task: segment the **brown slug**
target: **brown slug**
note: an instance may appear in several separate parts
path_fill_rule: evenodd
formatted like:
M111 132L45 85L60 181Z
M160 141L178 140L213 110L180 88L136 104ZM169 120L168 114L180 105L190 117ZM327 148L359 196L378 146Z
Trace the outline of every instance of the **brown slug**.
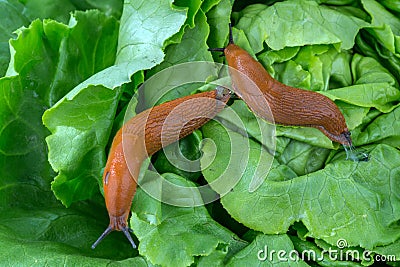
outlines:
M214 90L187 96L170 101L146 110L138 114L127 122L117 133L113 140L103 175L103 184L105 201L110 220L109 226L92 246L92 250L111 232L115 230L122 231L130 242L133 248L137 248L129 232L130 230L127 223L133 198L135 194L137 186L137 181L142 163L145 159L164 147L188 135L206 123L223 109L230 97L230 91L223 87L219 86Z
M265 69L262 64L255 60L248 52L241 48L233 42L232 29L230 24L229 44L224 48L211 48L210 51L219 51L224 53L227 63L231 67L230 74L235 93L244 100L251 110L261 117L269 121L277 124L293 126L304 126L317 128L331 140L347 146L352 146L352 140L343 115L339 109L331 99L319 93L300 89L285 85L273 78ZM259 95L257 91L262 93L268 104L270 109L260 106Z

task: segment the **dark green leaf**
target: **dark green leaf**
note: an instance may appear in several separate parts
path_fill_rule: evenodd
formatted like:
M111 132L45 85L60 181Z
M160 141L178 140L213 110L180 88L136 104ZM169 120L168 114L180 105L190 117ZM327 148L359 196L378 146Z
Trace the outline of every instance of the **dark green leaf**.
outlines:
M139 252L154 264L159 264L165 266L188 266L194 262L194 256L206 257L217 251L227 256L231 246L236 247L243 247L246 243L240 240L232 233L215 222L209 215L204 206L188 207L180 207L164 204L157 201L140 189L137 191L133 205L135 207L131 220L136 235L140 241L139 248ZM174 194L170 196L165 195L164 197L182 198L187 203L202 203L201 196L195 188L192 195L188 196L181 191L177 190L173 192L162 192L162 194ZM193 183L186 181L181 177L173 174L164 174L163 178L172 183L185 187L189 187L194 185ZM151 182L158 174L147 172L143 181ZM153 207L158 208L146 208L149 204ZM148 212L152 212L152 216L149 216Z

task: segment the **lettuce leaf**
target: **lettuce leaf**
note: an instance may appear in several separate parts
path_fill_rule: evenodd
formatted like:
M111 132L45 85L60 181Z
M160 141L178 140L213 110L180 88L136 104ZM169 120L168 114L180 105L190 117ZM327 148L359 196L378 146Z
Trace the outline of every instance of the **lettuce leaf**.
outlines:
M270 7L263 5L252 5L241 11L240 18L238 25L238 29L251 29L247 34L251 45L255 53L262 51L264 41L271 49L278 50L288 47L318 44L333 44L344 49L350 49L354 44L354 38L360 29L368 25L368 23L356 17L347 15L325 6L319 5L314 1L304 1L288 1L277 3ZM287 34L286 38L281 37L282 33ZM290 20L286 19L290 16Z
M165 204L153 199L146 192L139 189L136 196L133 204L136 208L131 219L131 223L136 226L134 231L140 242L139 249L140 254L145 256L154 264L170 266L188 266L195 261L194 256L208 257L215 252L221 252L226 256L231 252L239 249L245 246L246 242L242 241L230 231L224 228L214 221L208 213L204 206L192 207L177 207ZM202 203L200 192L194 189L191 196L185 195L184 191L175 191L171 197L182 199L188 203ZM195 185L176 175L168 173L164 175L165 180L174 184L186 187L194 186ZM143 179L148 182L153 182L157 175L156 173L146 173ZM163 250L153 249L161 245ZM142 206L144 202L147 206Z
M398 190L400 174L397 163L400 159L400 152L392 147L384 145L378 145L370 153L370 160L366 163L362 162L340 161L325 165L323 169L301 176L281 172L284 165L275 162L261 187L256 191L252 193L248 189L254 174L254 167L252 163L257 161L258 154L253 152L249 154L249 163L244 171L236 174L240 179L233 189L227 193L225 188L213 186L216 180L232 179L229 172L222 172L218 166L226 166L227 162L237 162L236 155L243 155L243 146L232 146L227 158L226 140L231 136L236 140L237 133L232 132L215 123L209 123L203 127L203 135L207 138L211 138L217 147L216 153L212 146L204 146L202 164L210 157L216 158L203 172L206 179L219 194L224 194L221 200L223 205L234 219L250 228L268 234L286 233L290 225L297 221L302 221L309 231L308 235L326 241L334 246L339 238L345 238L350 246L360 246L367 249L372 249L379 245L387 245L398 239L400 235L396 222L400 217L400 199L389 197ZM249 151L259 151L264 148L250 140ZM371 234L360 236L359 229L363 229ZM278 178L283 176L287 179L282 181Z
M183 12L175 9L168 4L160 5L160 12L166 15L152 13L152 4L126 3L122 16L117 49L116 44L117 38L113 38L114 46L104 40L104 44L93 42L99 47L105 47L98 52L116 54L115 65L105 66L88 79L79 84L55 105L44 114L43 121L53 134L47 140L49 148L49 159L53 168L59 172L52 186L57 197L67 206L78 200L89 199L94 193L98 192L102 168L105 163L105 150L113 123L120 94L119 86L130 81L131 76L138 71L147 69L162 61L164 55L162 51L163 42L173 34L178 31L180 26L176 22L180 20L183 24L185 16ZM150 25L161 24L173 23L175 26L166 31L150 31ZM144 22L139 20L138 14L153 14ZM125 34L129 32L135 32L138 28L141 32L135 35ZM96 50L91 52L91 58L96 59L100 57L95 55ZM62 148L70 150L67 153L59 153ZM70 147L79 148L79 152L69 149ZM117 33L116 24L112 32ZM63 148L60 143L69 144ZM100 67L91 67L90 70L96 69ZM93 167L86 169L88 165Z
M297 1L233 1L226 0L164 1L103 0L67 1L8 0L0 2L0 75L0 245L0 262L6 265L33 265L212 266L235 265L368 266L379 262L379 256L387 256L387 263L395 267L400 256L400 172L399 78L400 74L398 1L305 0ZM260 61L275 78L286 84L321 93L333 99L343 113L357 150L369 154L369 161L349 162L342 147L330 140L317 129L272 125L256 117L242 100L231 99L227 108L217 118L180 142L180 152L189 159L200 159L201 171L191 172L183 170L173 157L178 151L165 149L151 157L152 167L144 172L143 183L134 198L130 223L139 248L134 251L121 233L112 233L93 251L90 246L104 230L109 220L102 194L101 174L114 133L121 127L128 103L140 85L165 68L181 63L200 60L223 62L224 58L208 51L207 47L222 47L227 44L228 22L232 22L235 42ZM313 250L318 260L283 261L277 253L263 260L266 250L301 253ZM331 260L324 251L331 249L371 254L370 260L355 256L350 259ZM207 89L192 84L180 87L163 97L164 101ZM152 97L159 92L144 90L136 100L139 108L153 106ZM222 196L219 200L206 204L207 197L200 187L208 183L212 184L209 194ZM170 203L195 203L200 206L182 207ZM169 189L167 182L181 186L177 191ZM207 80L218 79L217 69ZM346 247L337 247L343 239ZM157 194L146 191L150 186Z

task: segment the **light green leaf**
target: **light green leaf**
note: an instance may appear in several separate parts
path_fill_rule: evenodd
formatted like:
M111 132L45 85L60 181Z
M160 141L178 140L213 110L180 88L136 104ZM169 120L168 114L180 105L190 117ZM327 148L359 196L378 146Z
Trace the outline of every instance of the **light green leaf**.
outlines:
M345 118L346 124L349 130L352 130L359 126L363 123L363 120L371 108L367 107L363 107L357 106L343 102L339 101L334 102L336 103L341 111Z
M285 47L300 46L314 44L335 44L344 49L350 49L354 44L354 39L360 28L364 27L369 24L364 21L355 17L346 15L325 6L319 5L314 1L286 1L276 3L269 7L259 4L249 6L243 10L237 27L245 31L254 50L257 53L263 50L263 41L274 50L279 50ZM281 38L283 33L286 38Z
M337 149L338 145L334 143L319 130L315 128L307 127L296 127L276 126L276 136L282 136L306 143L311 145L316 146L323 148L333 149Z
M350 65L351 60L352 56L349 52L341 52L343 53L339 53L332 63L332 66L331 75L329 80L329 84L330 88L337 88L344 87L348 86L352 84L352 75Z
M354 84L382 83L386 82L391 85L396 86L397 82L394 76L376 60L372 58L368 57L364 57L358 54L355 54L352 59L351 64L351 69L353 76Z
M362 3L366 11L371 15L372 19L371 26L374 27L370 30L373 34L387 49L393 53L400 52L400 19L395 15L391 13L382 6L379 2L371 0L363 0Z
M261 187L256 191L250 194L248 187L252 179L252 171L254 162L250 160L242 177L236 186L227 194L222 197L222 203L232 217L249 228L269 234L285 233L295 221L301 220L309 231L309 236L322 239L331 244L335 244L339 238L345 238L350 246L359 246L370 249L383 243L388 244L400 238L400 233L394 223L400 218L400 198L390 198L398 190L400 171L397 163L400 159L400 151L388 146L380 145L371 151L369 162L337 161L331 164L326 165L324 169L299 177L292 177L278 181L269 178L277 175L276 165L273 166ZM214 151L207 146L203 148L204 158L215 155L215 160L202 172L209 183L221 177L221 168L225 168L226 149ZM221 148L226 141L218 130L221 126L209 123L203 127L203 135L207 138L211 138L216 144L217 148ZM242 152L243 148L232 147L231 155ZM261 149L258 144L250 140L250 147ZM360 228L370 234L359 236ZM223 193L219 187L212 187L219 193ZM230 132L231 137L238 134ZM250 157L254 156L253 152Z
M161 203L150 196L139 188L134 199L133 206L139 209L134 208L131 220L135 234L139 240L139 252L151 262L163 266L188 266L194 262L194 257L198 256L202 257L207 256L216 251L222 252L226 256L231 246L236 247L242 247L246 244L229 231L221 226L212 219L204 206L190 207L178 207ZM179 198L186 199L187 203L195 203L202 201L201 196L198 190L194 189L191 195L181 195L184 191L174 190L173 197L179 199ZM189 187L195 185L179 176L171 174L164 174L163 177L169 182L185 187ZM151 181L155 173L147 172L144 181ZM153 207L160 207L155 209L152 208L148 209L140 207L149 204ZM153 211L153 216L149 216L148 211ZM159 247L163 249L155 249Z
M388 263L392 263L396 264L398 263L398 259L400 259L400 239L395 242L389 245L385 246L380 246L375 248L374 251L375 252L380 253L378 254L385 256L379 259L386 258Z
M118 98L118 91L113 91L100 86L90 86L91 91L87 90L80 93L73 100L63 100L63 108L54 108L47 111L43 118L46 126L54 133L45 139L49 147L49 160L54 170L59 173L52 184L52 189L57 197L64 205L68 206L75 201L89 198L98 192L98 182L101 175L101 170L105 163L104 148L108 141L109 133ZM109 107L99 112L99 106ZM80 144L80 146L73 145Z
M227 14L230 14L232 9L232 5L230 0L222 0L217 4L210 10L206 13L207 18L207 22L210 27L210 35L208 36L207 43L210 48L220 48L225 46L226 44L225 42L228 36L229 30L230 16L227 16ZM218 53L213 53L213 57L216 62L221 62L221 58L219 57Z
M8 1L0 1L0 63L0 77L4 76L7 69L10 58L9 44L8 40L16 37L13 33L15 30L24 25L28 24L29 20L23 15L24 6L20 2L16 0L10 0Z
M368 124L364 130L359 134L357 136L354 141L355 145L362 145L371 143L376 142L380 142L387 143L395 147L400 148L400 107L398 107L391 112L387 114L383 114Z
M282 154L278 158L279 162L289 167L299 176L316 171L324 167L326 159L330 151L329 149L313 146L306 143L296 141L292 140L286 147Z
M139 70L148 69L156 65L162 61L164 57L163 48L164 42L172 35L179 31L186 19L186 12L175 8L171 5L171 1L165 1L159 0L156 2L127 0L124 5L124 10L121 19L120 35L119 35L116 65L124 64L128 68L127 72L132 74ZM163 25L163 27L158 27L158 25Z
M331 90L322 92L320 92L333 100L340 100L357 106L364 107L373 107L381 111L386 113L391 111L397 106L397 102L400 98L400 92L397 88L392 86L387 83L369 83L365 84L360 84Z
M317 245L323 243L319 240L315 240L317 244L314 243L305 239L303 240L295 236L290 236L296 250L298 251L299 255L302 255L305 259L316 262L320 266L328 266L337 267L341 266L346 267L354 267L365 266L355 261L359 261L362 259L354 257L352 262L349 256L353 254L348 254L346 261L346 252L334 246L324 243L326 245L323 249ZM362 255L363 250L358 248L357 251L359 254L354 255ZM345 255L341 258L340 255Z
M199 158L201 154L200 149L200 143L202 139L201 131L197 130L194 133L180 140L179 141L179 145L167 146L157 153L156 159L154 162L154 166L160 174L168 172L174 173L192 181L195 181L201 176Z
M212 61L211 54L207 50L206 40L209 34L209 27L207 23L207 19L202 9L198 10L194 19L195 27L191 29L192 28L187 28L184 34L180 43L176 44L172 44L168 46L165 50L166 55L164 61L159 65L154 68L153 72L157 72L167 67L181 63L192 61Z
M119 94L118 90L112 91L102 86L91 86L85 91L75 90L45 112L43 116L43 122L52 133L47 139L49 150L49 161L55 171L59 172L52 186L56 196L68 207L74 201L89 198L98 192L98 178L105 161L104 156L104 147L108 141L108 136L114 115ZM49 21L43 25L43 37L35 39L43 42L43 39L48 39L51 46L38 46L46 56L49 63L57 64L54 68L54 73L39 81L39 88L49 88L49 92L44 95L51 106L75 86L91 75L113 64L116 42L117 24L115 20L96 11L91 11L86 13L79 12L70 20L73 22L71 27ZM22 66L27 55L16 52L14 69L22 75L26 75ZM90 41L83 41L83 36L90 39ZM39 76L42 69L33 75ZM86 31L90 31L92 35L87 35ZM23 35L25 39L31 35ZM50 50L53 45L55 52Z
M280 50L279 54L273 54L277 52L272 50L262 55L262 60L265 62L278 60L278 62L284 59L284 63L278 64L274 64L271 72L274 76L274 78L287 85L313 91L326 90L328 89L328 82L332 67L332 63L338 53L332 46L324 45L313 45L315 46L295 47L290 47ZM281 53L284 57L282 58L277 58ZM273 57L270 59L265 58L269 55ZM271 66L265 66L270 70Z
M52 188L65 205L69 205L75 201L90 198L98 189L98 183L101 178L101 170L105 163L104 151L108 141L120 95L120 90L110 90L130 81L130 77L137 71L150 68L161 62L164 56L162 49L165 40L178 31L185 19L185 13L174 8L168 3L160 2L157 8L158 12L154 13L155 3L127 1L122 15L117 51L115 47L117 39L113 38L114 46L102 38L95 43L98 50L93 50L88 54L94 59L101 59L103 55L111 55L111 59L117 55L116 64L105 69L103 62L92 61L89 69L94 75L79 84L55 105L44 114L43 121L53 134L47 139L49 147L49 159L53 168L59 172L59 176L55 180ZM96 41L92 37L88 43L85 39L79 38L81 42L75 45L79 46ZM169 25L168 30L163 30L153 25ZM69 152L60 154L60 148L63 153L68 146ZM113 28L112 33L117 34L117 29ZM77 27L79 20L71 27ZM77 57L75 64L81 63ZM92 31L88 29L80 34ZM104 27L103 31L111 30ZM154 31L150 29L159 29Z

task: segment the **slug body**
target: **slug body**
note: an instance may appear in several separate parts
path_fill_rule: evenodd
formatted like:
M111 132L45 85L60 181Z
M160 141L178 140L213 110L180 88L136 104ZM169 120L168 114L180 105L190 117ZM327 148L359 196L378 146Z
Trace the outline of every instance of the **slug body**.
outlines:
M228 89L221 87L217 87L217 89L208 92L200 93L184 97L167 102L144 111L140 113L128 121L117 133L113 141L103 175L103 186L106 205L110 220L109 226L99 238L91 247L95 248L99 242L113 230L122 231L128 239L134 248L137 248L129 233L130 230L127 223L133 198L136 191L137 183L141 165L144 160L162 148L188 135L203 125L207 122L223 109L230 97L230 93Z
M259 116L268 121L284 125L313 127L318 129L327 136L331 140L348 146L352 145L350 134L343 115L334 102L327 97L316 92L299 89L285 85L274 79L265 69L262 64L257 61L246 51L233 43L232 32L230 27L230 33L229 44L224 48L209 49L212 51L220 51L224 53L228 64L235 71L230 70L230 74L235 93L245 101L251 110ZM265 108L265 100L269 106L270 110ZM260 101L260 97L264 97L264 101Z

